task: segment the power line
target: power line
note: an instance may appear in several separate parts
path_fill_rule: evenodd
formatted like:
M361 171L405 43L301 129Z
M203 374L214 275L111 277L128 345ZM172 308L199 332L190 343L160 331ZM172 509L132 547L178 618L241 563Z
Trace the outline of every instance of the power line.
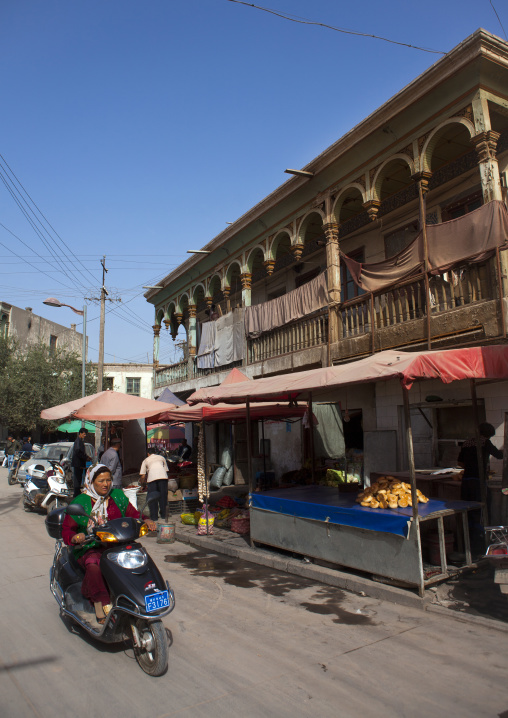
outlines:
M506 40L508 40L504 27L498 14L496 8L495 8L493 3L492 0L489 0L493 10L498 20L501 27Z
M25 188L2 155L0 153L0 157L9 171L23 191L23 192L28 198L39 214L44 220L63 246L71 255L75 256L70 248L64 240L60 236L39 208ZM98 279L82 264L83 269L90 275L95 285ZM76 258L79 263L81 264L80 260ZM43 224L38 220L41 225ZM46 229L46 233L49 235Z
M445 55L445 52L435 50L393 40L372 34L355 31L337 27L324 23L310 20L260 6L240 0L226 0L232 2L263 11L289 21L301 24L318 26L342 33L356 36L365 37L381 40L393 44L419 50L425 52L436 54Z

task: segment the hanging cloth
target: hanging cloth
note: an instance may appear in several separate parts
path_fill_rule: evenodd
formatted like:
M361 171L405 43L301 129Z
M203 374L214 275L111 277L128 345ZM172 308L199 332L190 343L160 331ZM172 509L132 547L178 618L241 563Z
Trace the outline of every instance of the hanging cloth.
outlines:
M345 444L341 409L339 403L313 403L313 411L318 423L314 425L314 452L316 457L323 457L333 459L343 458L345 455Z
M216 330L216 323L211 321L201 324L201 339L197 355L197 366L201 369L214 368L214 353Z

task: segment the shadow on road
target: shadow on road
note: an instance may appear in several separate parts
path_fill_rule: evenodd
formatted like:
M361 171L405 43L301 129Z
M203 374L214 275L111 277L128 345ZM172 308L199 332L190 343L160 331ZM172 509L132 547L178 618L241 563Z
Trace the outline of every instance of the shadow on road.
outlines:
M60 659L56 656L46 656L44 657L36 658L17 662L0 665L0 672L24 669L25 668L30 668L40 664L51 663Z

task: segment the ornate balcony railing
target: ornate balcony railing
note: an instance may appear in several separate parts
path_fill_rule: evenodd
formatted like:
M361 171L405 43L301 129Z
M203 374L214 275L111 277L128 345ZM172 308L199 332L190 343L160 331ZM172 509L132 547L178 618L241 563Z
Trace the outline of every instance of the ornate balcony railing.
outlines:
M188 362L186 360L175 364L159 368L156 371L155 385L158 386L165 384L171 384L184 381L188 379Z
M259 337L248 340L248 356L250 364L265 360L274 357L325 344L328 340L328 314L326 310L301 319L283 327L278 328L264 334Z
M499 292L495 282L496 270L496 258L480 263L463 265L449 272L437 275L429 275L428 296L426 296L425 275L420 274L383 291L366 294L343 303L339 310L340 327L339 332L339 339L348 339L382 329L425 317L429 306L431 318L454 309L498 298Z

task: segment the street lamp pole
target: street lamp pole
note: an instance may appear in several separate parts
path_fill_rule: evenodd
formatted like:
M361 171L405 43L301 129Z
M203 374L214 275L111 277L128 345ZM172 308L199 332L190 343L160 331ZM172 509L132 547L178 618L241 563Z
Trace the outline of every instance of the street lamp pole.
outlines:
M83 317L82 353L82 397L85 397L86 393L86 339L87 341L86 332L87 310L86 304L83 305L83 310L80 310L70 305L62 303L56 298L51 297L44 300L43 304L55 307L67 307L77 314Z

